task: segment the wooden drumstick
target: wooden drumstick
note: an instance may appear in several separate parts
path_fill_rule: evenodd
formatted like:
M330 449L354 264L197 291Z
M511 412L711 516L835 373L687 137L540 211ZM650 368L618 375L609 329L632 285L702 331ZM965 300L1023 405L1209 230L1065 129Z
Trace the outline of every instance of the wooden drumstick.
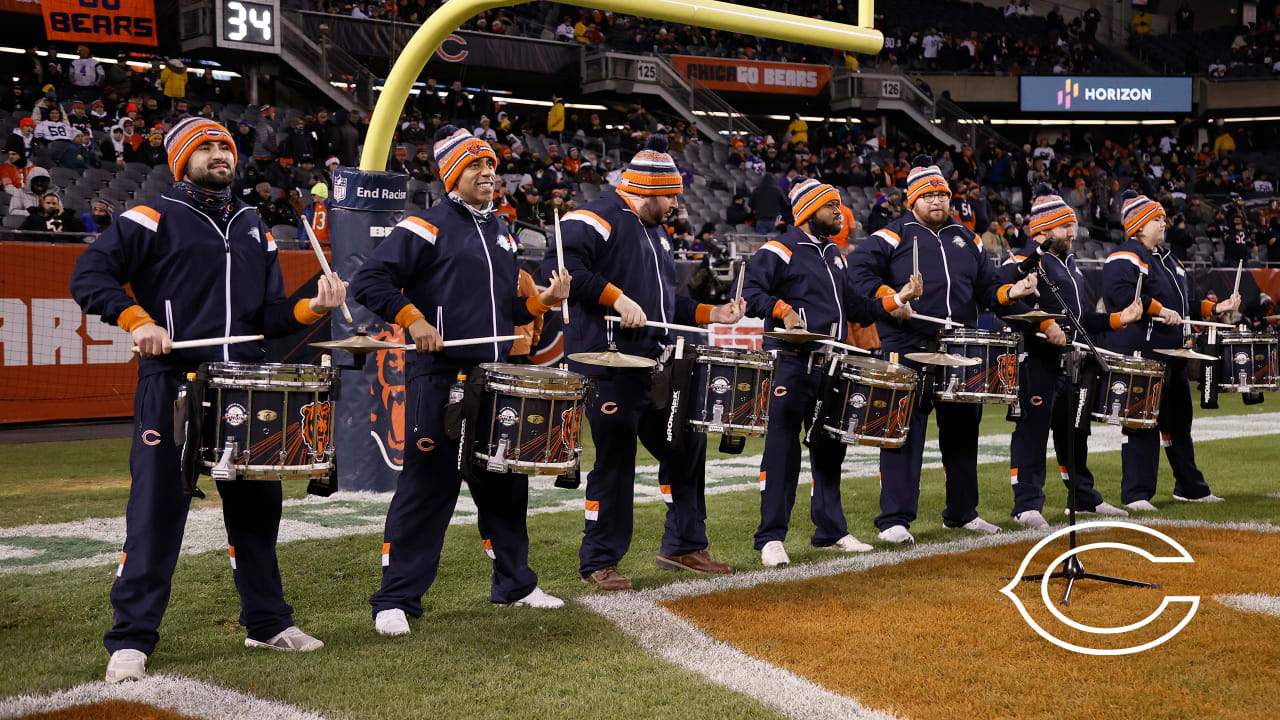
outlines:
M1243 265L1243 259L1238 261L1238 265L1234 283L1233 296L1239 294Z
M264 339L264 335L247 335L243 336L232 336L181 341L173 342L171 348L175 350L202 347L228 345L249 342L259 341ZM138 353L139 349L136 345L131 348L132 352Z
M559 271L562 275L566 272L564 262L564 255L561 232L559 209L555 213L555 237L557 256L559 267ZM561 305L563 320L565 325L570 323L568 300L564 299Z
M736 288L735 299L740 300L743 298L742 293L745 277L746 261L744 261L741 266Z
M336 284L339 282L333 273L309 221L304 213L302 219L312 247L318 259L323 271L330 281ZM354 323L353 318L344 300L341 306L342 313L345 321L349 323Z
M1140 298L1143 281L1143 275L1140 273L1137 280L1135 288L1134 302L1140 302Z
M818 343L828 346L864 354L870 355L871 351L863 348L832 340L817 340Z
M700 327L646 320L645 326L690 332L696 332L710 335L714 332L709 329ZM611 316L607 315L604 319L607 321L617 322L621 322L620 316Z
M441 342L444 347L454 347L493 343L497 342L514 341L520 337L516 335L509 335L507 336L477 337L446 341ZM406 350L416 350L416 344L409 343L400 347Z

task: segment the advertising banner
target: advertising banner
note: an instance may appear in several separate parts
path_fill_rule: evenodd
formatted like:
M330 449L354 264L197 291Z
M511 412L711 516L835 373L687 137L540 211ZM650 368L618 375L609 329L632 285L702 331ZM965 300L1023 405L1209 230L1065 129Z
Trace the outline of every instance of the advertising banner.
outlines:
M824 90L831 78L831 67L824 65L755 61L692 56L672 55L670 59L677 72L683 76L699 82L710 90L721 91L816 96Z
M1192 107L1192 79L1188 77L1065 76L1021 76L1020 81L1020 107L1023 112L1123 113L1147 113L1154 112L1189 113Z
M67 41L75 43L115 43L157 46L155 8L153 0L41 0L48 41Z

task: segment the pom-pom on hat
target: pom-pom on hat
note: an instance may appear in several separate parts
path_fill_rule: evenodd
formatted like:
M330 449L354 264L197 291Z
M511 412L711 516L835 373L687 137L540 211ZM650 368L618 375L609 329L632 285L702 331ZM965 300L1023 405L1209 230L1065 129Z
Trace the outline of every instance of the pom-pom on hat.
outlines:
M477 138L470 131L451 125L445 125L436 132L433 153L447 192L452 192L466 167L480 158L488 157L497 165L497 155L489 144Z
M221 141L227 143L233 150L230 154L231 168L235 169L237 157L234 140L225 127L211 120L200 117L190 117L177 123L164 138L164 146L169 166L175 180L182 180L187 163L191 155L198 146L207 141Z
M1122 196L1122 221L1126 236L1134 236L1147 223L1157 217L1165 216L1165 211L1161 204L1150 199L1132 190L1126 190Z
M1077 222L1076 213L1060 196L1056 194L1051 186L1045 183L1039 183L1034 190L1034 198L1031 209L1029 231L1033 237L1057 227L1068 225Z
M839 195L833 186L825 184L813 179L807 178L796 183L792 188L789 194L795 225L799 226L804 224L817 210L833 200L839 200Z
M907 207L911 208L920 195L936 192L944 192L951 196L952 191L937 165L932 164L932 159L926 155L919 155L913 161L913 166L907 177Z
M669 144L667 137L661 134L654 134L649 137L645 148L636 154L623 172L619 190L638 195L653 196L682 194L683 190L682 179L672 157L668 154Z

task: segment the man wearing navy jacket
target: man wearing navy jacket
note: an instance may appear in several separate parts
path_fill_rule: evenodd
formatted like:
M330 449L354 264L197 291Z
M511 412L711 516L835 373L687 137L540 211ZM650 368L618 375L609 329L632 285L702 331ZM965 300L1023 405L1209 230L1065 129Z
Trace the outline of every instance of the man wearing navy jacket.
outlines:
M451 387L459 374L469 375L479 363L507 361L512 341L444 348L442 332L454 339L507 336L568 296L569 278L554 272L547 290L535 297L518 297L519 268L509 227L493 210L493 188L497 182L496 155L488 144L451 125L438 130L433 150L448 196L436 206L407 216L371 254L352 281L356 300L387 321L404 327L417 347L406 358L406 445L404 465L387 515L382 553L382 584L370 600L377 633L400 636L411 632L405 615L422 616L421 598L436 578L444 537L461 489L456 444L446 439L444 415ZM493 562L490 602L540 608L559 608L564 602L542 591L528 563L527 509L528 477L518 473L498 473L476 469L477 481L467 483L477 506L482 546Z
M1166 215L1160 204L1131 190L1123 194L1122 220L1128 240L1107 258L1102 274L1103 302L1110 313L1132 302L1139 276L1144 278L1140 296L1149 320L1106 333L1104 340L1106 348L1126 355L1136 352L1164 363L1166 369L1156 429L1123 429L1121 501L1131 510L1153 512L1159 509L1150 502L1156 490L1159 465L1159 447L1163 444L1175 477L1174 500L1192 502L1219 502L1195 462L1191 431L1193 415L1186 360L1152 353L1157 348L1181 348L1191 328L1182 321L1193 314L1202 318L1238 309L1241 300L1238 294L1218 303L1206 300L1193 304L1189 299L1189 288L1184 267L1164 243Z
M857 292L884 297L905 284L912 274L913 244L917 246L924 291L913 309L932 316L948 318L971 328L975 325L979 309L1006 306L1035 291L1035 274L1015 284L1001 284L978 236L949 217L950 186L928 156L921 155L908 176L907 204L910 212L868 237L848 259ZM908 528L917 515L923 450L930 406L935 407L946 487L946 505L941 517L945 527L995 534L1000 529L978 516L977 443L982 405L918 398L923 404L913 414L906 444L901 448L881 450L881 514L874 520L883 541L902 543L915 541ZM885 359L927 349L937 335L940 326L910 317L910 305L896 311L893 319L876 321ZM899 356L897 361L919 370L921 366Z
M1076 431L1068 375L1064 371L1064 351L1085 332L1096 333L1125 327L1127 323L1136 322L1144 312L1136 300L1123 310L1109 314L1095 313L1086 295L1087 286L1070 249L1077 229L1075 212L1045 183L1037 187L1030 218L1031 241L1000 269L1005 281L1017 280L1017 266L1043 248L1038 270L1056 287L1072 313L1081 320L1083 328L1072 328L1051 320L1029 327L1019 379L1020 413L1010 441L1010 475L1014 498L1012 516L1019 525L1035 528L1048 526L1043 514L1048 439L1051 432L1063 484L1069 484L1068 465L1073 465L1077 480L1077 510L1084 514L1125 516L1129 513L1105 502L1094 487L1094 479L1087 466L1089 430ZM1054 294L1042 286L1038 301L1040 310L1061 315L1063 307ZM1068 462L1068 447L1074 447L1073 462ZM1045 339L1036 338L1035 329L1043 333ZM1076 432L1075 439L1067 435Z
M606 351L611 336L622 353L657 359L675 342L666 330L644 326L649 317L667 323L736 323L742 316L745 302L737 301L714 307L675 293L675 264L671 243L661 224L674 208L684 187L663 135L654 135L624 170L619 189L562 217L564 266L572 275L571 322L565 326L565 354ZM664 439L665 422L651 404L651 370L608 369L569 361L572 370L595 377L594 401L586 410L596 448L596 462L587 479L584 538L580 551L580 573L584 581L606 591L631 590L631 582L617 567L629 548L632 536L636 438L660 461L659 489L668 506L664 536L656 563L664 569L728 575L730 566L714 561L706 550L704 483L705 435L688 432L678 453L668 448ZM544 262L543 274L560 263L553 251ZM605 324L604 315L619 315L620 327Z
M135 403L135 435L130 458L132 480L126 518L126 541L110 597L116 618L103 643L111 655L106 674L108 683L144 677L146 661L159 640L158 628L166 608L190 502L179 479L181 447L174 444L174 402L185 375L207 361L262 362L266 352L261 342L173 351L172 341L235 335L284 336L320 319L345 299L345 284L321 277L317 297L290 304L285 293L275 242L260 216L230 194L236 160L233 140L224 127L203 118L189 118L176 124L164 139L170 168L177 182L156 201L128 209L78 258L70 288L81 308L129 331L141 357ZM324 646L292 624L292 609L285 601L274 547L281 517L281 484L268 482L218 481L234 577L241 600L240 623L248 629L247 646L307 652Z
M921 294L920 276L913 277L898 293L878 299L856 293L843 257L830 237L840 232L843 221L839 196L834 187L805 178L794 186L789 195L796 224L760 248L748 263L743 288L749 316L765 318L765 331L803 326L822 333L833 327L837 341L845 340L849 323L872 324ZM813 342L801 347L766 337L762 347L781 354L770 400L770 418L760 472L761 520L753 542L765 566L774 567L790 563L784 545L798 482L801 452L798 430L809 425L821 381L826 347ZM810 461L813 476L811 518L816 526L810 544L846 552L865 552L873 548L849 534L840 496L840 470L847 446L837 441L823 439L811 444Z

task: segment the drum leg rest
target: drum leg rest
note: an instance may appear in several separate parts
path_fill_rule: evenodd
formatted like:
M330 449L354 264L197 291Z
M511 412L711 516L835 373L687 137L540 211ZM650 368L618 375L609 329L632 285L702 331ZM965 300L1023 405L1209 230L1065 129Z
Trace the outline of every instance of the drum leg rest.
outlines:
M726 435L722 433L718 451L728 454L741 454L745 446L745 438L741 436Z
M238 444L237 440L227 440L221 456L219 460L210 471L211 477L216 481L228 481L236 479L237 472L234 463L234 459L239 455Z
M581 484L580 469L576 467L562 475L557 476L553 484L556 487L566 489L577 489Z

